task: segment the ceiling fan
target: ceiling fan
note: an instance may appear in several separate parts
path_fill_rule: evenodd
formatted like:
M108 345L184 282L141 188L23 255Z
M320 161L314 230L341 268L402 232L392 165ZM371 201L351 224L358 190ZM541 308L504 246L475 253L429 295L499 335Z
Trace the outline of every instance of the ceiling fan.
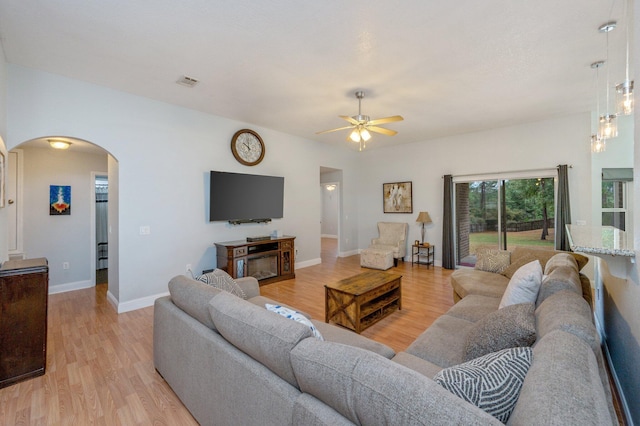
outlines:
M348 129L353 129L347 137L347 141L352 141L360 144L360 152L366 147L366 143L371 137L370 131L390 136L397 134L397 131L392 130L381 127L377 125L403 120L402 116L398 115L377 119L371 120L369 116L361 114L361 101L365 94L364 91L356 91L355 95L358 100L359 106L358 115L354 116L338 116L352 124L351 125L315 133L321 134Z

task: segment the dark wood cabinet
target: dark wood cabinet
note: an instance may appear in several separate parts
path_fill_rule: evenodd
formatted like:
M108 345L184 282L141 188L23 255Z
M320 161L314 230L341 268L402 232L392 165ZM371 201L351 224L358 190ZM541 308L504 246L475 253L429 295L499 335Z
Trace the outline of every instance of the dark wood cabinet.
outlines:
M48 271L47 260L43 258L38 259L16 260L4 262L0 268L0 388L8 386L23 380L45 374L46 357L48 281Z
M255 241L244 241L244 240L215 243L217 252L217 267L225 271L234 278L252 276L258 279L260 285L266 284L278 281L295 278L295 259L294 236L284 236L279 238L273 238Z

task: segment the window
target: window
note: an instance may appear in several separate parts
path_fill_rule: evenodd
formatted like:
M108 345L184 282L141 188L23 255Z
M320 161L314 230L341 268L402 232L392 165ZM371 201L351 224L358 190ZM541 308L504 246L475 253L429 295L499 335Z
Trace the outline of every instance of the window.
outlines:
M624 231L626 230L626 215L628 203L627 196L627 183L633 181L633 173L631 168L604 168L602 171L602 226L612 226Z
M554 219L555 205L554 201L555 185L554 178L544 173L524 176L512 174L499 175L496 179L476 180L457 180L455 184L456 247L457 263L463 266L475 266L477 250L482 247L506 249L510 250L517 246L533 246L554 249Z

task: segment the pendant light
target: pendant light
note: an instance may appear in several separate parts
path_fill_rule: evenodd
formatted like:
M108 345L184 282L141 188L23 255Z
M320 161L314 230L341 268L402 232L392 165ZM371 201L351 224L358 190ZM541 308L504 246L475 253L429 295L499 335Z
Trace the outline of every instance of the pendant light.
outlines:
M598 130L598 124L596 124L596 132L591 135L591 153L600 153L606 151L606 140L601 138L600 134ZM600 100L599 93L600 95L599 76L599 68L604 65L604 61L598 61L591 64L591 68L596 70L596 75L595 89L596 93L596 117L600 118Z
M614 138L618 136L616 115L608 112L610 107L609 96L609 66L607 66L606 93L606 98L605 111L604 115L599 116L599 132L600 138L604 140ZM606 59L609 60L609 40L608 33L617 27L616 21L611 21L600 26L598 30L605 33L607 38L606 41L606 53L607 51Z
M630 40L629 36L630 28L632 22L631 17L631 0L625 0L625 23L626 45L625 79L623 82L616 85L616 107L617 115L629 115L633 113L634 105L634 95L633 93L634 81L630 79L629 73L630 65Z

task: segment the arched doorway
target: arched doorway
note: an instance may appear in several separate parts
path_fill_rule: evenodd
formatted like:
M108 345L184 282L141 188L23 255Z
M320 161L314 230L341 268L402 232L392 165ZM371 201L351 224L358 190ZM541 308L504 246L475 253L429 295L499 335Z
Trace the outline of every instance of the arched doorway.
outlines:
M27 257L47 257L49 264L49 294L96 286L96 271L99 264L105 266L105 260L98 262L98 257L105 257L104 250L98 249L98 243L104 243L103 238L99 242L97 235L96 176L103 176L116 184L109 187L109 198L117 197L117 161L106 149L80 138L47 136L23 142L9 151L7 187L6 193L9 225L9 256L14 258ZM68 194L68 208L56 210L50 207L52 192ZM109 279L109 290L117 285L117 262L107 260L106 265L113 263L115 270L110 270L108 276L116 280ZM53 141L69 143L66 149L56 149L51 146ZM117 237L109 243L112 255L117 253ZM114 209L108 207L107 220L117 212L117 201Z

